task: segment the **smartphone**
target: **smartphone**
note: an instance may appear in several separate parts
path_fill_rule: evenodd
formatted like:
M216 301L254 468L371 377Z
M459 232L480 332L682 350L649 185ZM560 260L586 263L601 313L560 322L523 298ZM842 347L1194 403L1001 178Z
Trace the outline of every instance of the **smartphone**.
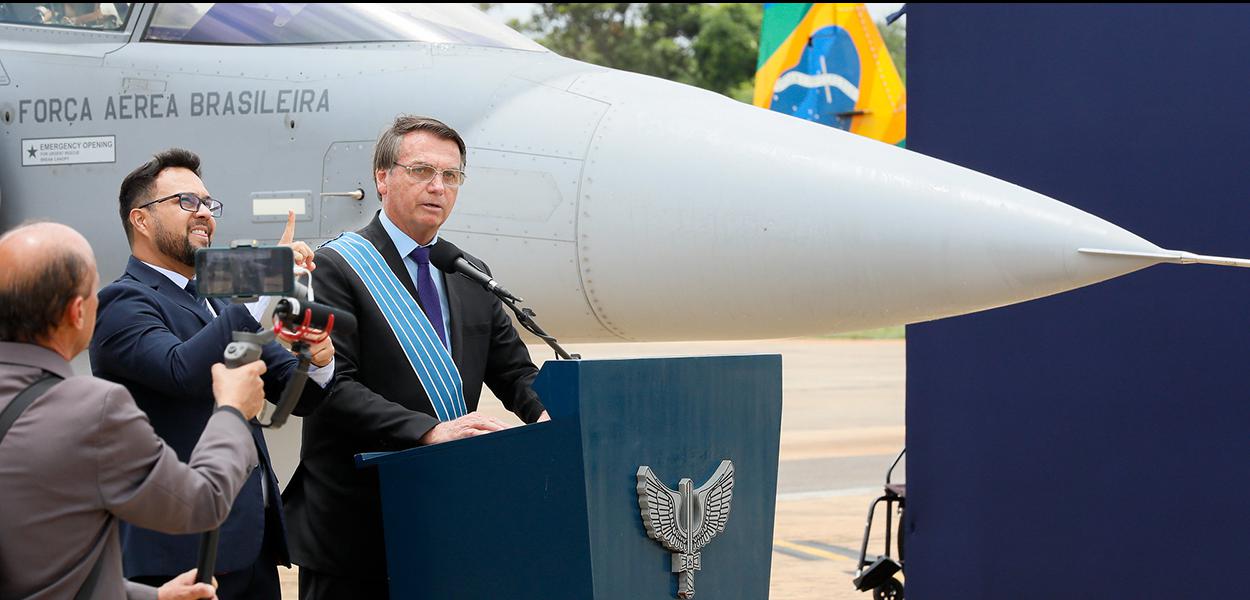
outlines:
M255 247L221 248L203 248L196 251L196 275L198 291L201 296L212 297L293 296L295 289L293 253L291 248L283 246L260 246Z

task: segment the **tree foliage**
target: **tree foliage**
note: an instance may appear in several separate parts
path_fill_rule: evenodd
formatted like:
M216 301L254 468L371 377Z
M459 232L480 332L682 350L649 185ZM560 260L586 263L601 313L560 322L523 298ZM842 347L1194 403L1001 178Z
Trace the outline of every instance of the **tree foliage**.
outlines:
M598 65L650 75L693 85L748 102L752 99L763 8L761 4L733 3L713 4L683 3L538 3L535 13L526 21L512 20L509 24L558 54ZM892 58L905 82L905 29L901 23L890 26L878 25ZM487 11L493 5L478 4Z
M564 56L603 66L646 74L693 85L749 101L756 62L762 6L756 4L615 3L548 3L537 5L538 9L529 21L509 23L521 32L536 36L537 42Z

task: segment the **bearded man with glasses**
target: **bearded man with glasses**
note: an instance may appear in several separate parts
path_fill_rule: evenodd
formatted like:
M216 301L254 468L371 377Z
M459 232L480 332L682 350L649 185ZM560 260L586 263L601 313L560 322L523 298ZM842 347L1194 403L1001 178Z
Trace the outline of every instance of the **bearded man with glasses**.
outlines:
M197 296L195 279L195 250L210 246L223 205L211 197L200 177L200 159L192 152L175 148L161 152L125 177L119 193L119 214L132 251L124 275L100 291L95 336L89 349L94 375L126 386L161 438L186 462L214 410L210 374L211 365L220 361L234 331L258 332L269 298L245 305ZM220 532L216 575L219 585L217 596L222 599L251 598L277 600L281 597L276 564L290 564L279 488L259 424L253 419L249 424L259 460L236 499ZM199 535L176 536L125 524L122 530L124 576L139 583L158 585L196 565ZM320 385L307 385L294 414L307 415L320 403L334 372L332 343L327 340L313 346L310 378ZM266 364L265 397L276 403L298 360L278 343L269 343L261 355ZM314 269L312 250L302 242L293 242L294 218L292 214L281 242L292 247L298 266Z
M445 124L427 117L400 116L384 131L375 147L373 173L382 208L367 226L331 241L317 251L318 300L355 313L358 327L354 333L332 332L339 362L336 378L321 409L303 422L301 461L284 495L290 517L293 555L300 570L300 598L388 598L388 590L379 487L376 469L356 469L352 456L362 452L397 450L484 434L508 427L500 421L475 413L483 383L526 424L546 419L546 412L531 385L538 372L498 298L467 278L443 273L429 263L429 252L454 206L465 177L465 145L459 134ZM488 270L482 261L466 256L478 269Z

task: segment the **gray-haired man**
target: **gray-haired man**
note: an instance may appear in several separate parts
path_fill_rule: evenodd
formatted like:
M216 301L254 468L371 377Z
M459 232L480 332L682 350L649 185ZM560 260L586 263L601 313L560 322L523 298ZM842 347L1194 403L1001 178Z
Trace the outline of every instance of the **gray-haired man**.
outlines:
M465 143L449 126L428 117L402 116L383 132L375 149L373 176L383 208L371 223L357 232L347 232L317 251L318 299L357 315L358 329L354 334L333 333L339 363L337 377L320 411L304 421L301 463L284 495L290 520L293 560L300 565L301 598L385 598L388 594L378 481L375 472L355 469L354 453L400 449L479 435L506 427L503 423L475 412L483 383L526 423L544 419L547 413L530 385L538 372L499 300L473 281L441 273L429 263L428 253L452 210L465 175ZM419 334L398 337L393 328ZM481 269L487 269L478 259L467 257Z

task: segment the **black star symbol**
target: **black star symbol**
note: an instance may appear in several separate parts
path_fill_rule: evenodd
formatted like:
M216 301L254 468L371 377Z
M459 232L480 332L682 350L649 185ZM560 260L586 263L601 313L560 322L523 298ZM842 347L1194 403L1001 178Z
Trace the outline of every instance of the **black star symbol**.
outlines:
M31 158L35 158L36 156L36 148L32 146L28 149L29 157Z

